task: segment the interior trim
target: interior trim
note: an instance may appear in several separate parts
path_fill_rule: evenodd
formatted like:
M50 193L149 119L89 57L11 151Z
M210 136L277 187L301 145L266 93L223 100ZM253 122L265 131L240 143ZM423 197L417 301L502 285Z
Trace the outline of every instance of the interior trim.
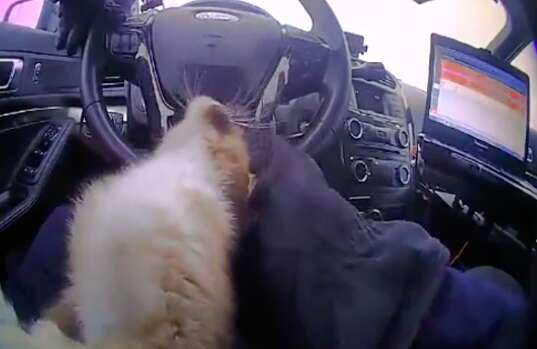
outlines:
M9 90L12 83L16 75L20 73L22 71L23 67L24 64L22 59L16 58L0 58L0 63L11 63L12 65L11 71L10 75L6 84L2 85L0 85L0 91L4 91Z
M56 106L52 106L54 107L49 107L33 108L21 110L10 112L4 113L0 113L0 118L5 117L13 116L16 115L29 113L33 112L40 111L56 110L64 108L65 107Z

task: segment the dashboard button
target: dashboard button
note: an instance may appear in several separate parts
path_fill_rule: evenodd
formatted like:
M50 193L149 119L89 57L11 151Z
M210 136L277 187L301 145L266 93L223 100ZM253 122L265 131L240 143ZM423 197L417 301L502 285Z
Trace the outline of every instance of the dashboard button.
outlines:
M46 151L51 148L52 143L53 142L47 139L44 139L39 143L38 148L38 149L42 151Z
M52 141L57 138L59 134L57 129L54 127L49 127L51 128L47 129L43 135L43 139Z
M43 151L39 149L35 149L32 153L32 156L34 156L38 158L44 158L46 156L46 152Z
M19 178L22 182L30 184L33 184L37 182L37 179L38 171L36 168L29 166L25 166L19 174Z
M35 168L38 168L46 155L46 151L44 151L40 149L35 149L30 155L28 159L28 165Z

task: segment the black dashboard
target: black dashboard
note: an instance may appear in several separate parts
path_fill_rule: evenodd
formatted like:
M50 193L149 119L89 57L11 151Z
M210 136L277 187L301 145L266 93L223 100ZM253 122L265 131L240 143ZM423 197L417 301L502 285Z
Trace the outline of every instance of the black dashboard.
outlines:
M414 185L414 173L413 150L415 143L415 133L412 113L403 92L403 87L396 77L386 70L381 63L368 63L354 59L352 67L352 83L357 106L349 108L342 124L333 126L333 136L329 147L316 159L330 184L334 188L361 211L386 219L405 218L408 205ZM307 132L308 125L315 120L315 113L322 101L316 94L295 100L290 105L277 108L276 115L278 133L287 137L291 141Z

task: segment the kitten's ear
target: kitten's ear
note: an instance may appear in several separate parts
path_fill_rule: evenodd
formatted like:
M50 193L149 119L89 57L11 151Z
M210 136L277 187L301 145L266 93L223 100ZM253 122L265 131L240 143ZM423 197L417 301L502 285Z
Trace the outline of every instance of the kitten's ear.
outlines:
M232 132L232 127L233 125L230 119L229 113L225 107L217 104L213 104L207 108L206 112L204 116L209 124L213 126L215 130L221 134L228 134Z

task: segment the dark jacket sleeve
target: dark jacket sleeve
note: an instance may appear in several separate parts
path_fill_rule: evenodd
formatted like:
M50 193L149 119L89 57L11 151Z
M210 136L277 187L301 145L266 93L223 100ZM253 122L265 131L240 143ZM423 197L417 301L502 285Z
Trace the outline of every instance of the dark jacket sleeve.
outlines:
M258 183L253 196L253 204L260 218L255 228L242 235L236 259L236 274L239 334L247 348L384 348L409 348L441 282L448 254L445 248L416 224L406 222L374 223L363 220L352 206L337 193L328 187L320 171L313 161L293 148L277 143L272 146L285 149L274 149L270 167L258 177Z

